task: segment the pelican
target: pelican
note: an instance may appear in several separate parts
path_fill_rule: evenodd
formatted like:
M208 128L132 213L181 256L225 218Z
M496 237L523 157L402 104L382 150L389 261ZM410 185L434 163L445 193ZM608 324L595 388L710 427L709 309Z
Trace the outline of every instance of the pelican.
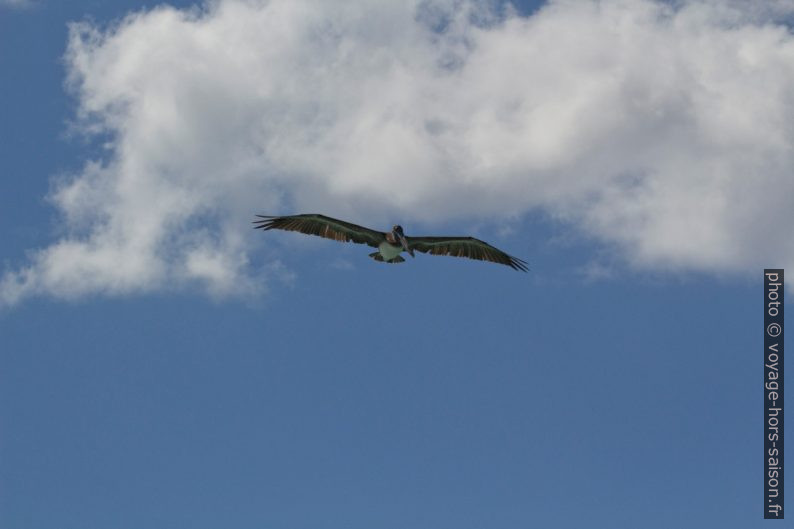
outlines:
M400 263L406 261L400 254L405 251L414 258L415 251L437 255L446 255L487 261L507 265L514 269L526 272L528 268L525 261L511 256L481 240L471 237L413 237L405 235L401 226L395 224L390 232L381 232L319 214L300 214L285 216L274 216L256 215L259 220L254 221L254 228L265 230L278 229L314 235L342 242L353 242L359 244L366 244L379 250L368 255L375 260L387 263Z

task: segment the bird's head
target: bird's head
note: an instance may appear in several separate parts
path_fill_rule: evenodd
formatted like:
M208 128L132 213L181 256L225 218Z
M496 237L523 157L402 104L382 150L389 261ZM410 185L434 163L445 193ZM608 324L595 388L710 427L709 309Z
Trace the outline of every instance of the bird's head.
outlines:
M414 251L409 246L404 234L403 229L400 225L394 225L392 229L392 233L395 239L400 242L404 250L408 252L414 258Z

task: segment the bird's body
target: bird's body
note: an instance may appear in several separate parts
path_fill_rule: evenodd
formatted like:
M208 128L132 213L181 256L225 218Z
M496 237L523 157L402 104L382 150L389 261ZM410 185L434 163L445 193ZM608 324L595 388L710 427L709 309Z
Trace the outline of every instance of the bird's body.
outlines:
M526 263L520 259L513 257L478 239L471 237L408 237L404 235L402 227L396 224L390 232L381 232L319 214L303 214L287 216L268 216L256 215L261 219L254 222L256 228L265 230L278 229L315 235L343 242L351 242L368 245L379 250L369 255L375 260L393 264L405 261L400 254L405 251L414 258L414 251L439 255L447 255L489 261L509 266L516 270L527 271Z
M385 262L389 262L396 257L400 255L404 250L402 246L393 244L387 240L382 242L378 246L378 252Z

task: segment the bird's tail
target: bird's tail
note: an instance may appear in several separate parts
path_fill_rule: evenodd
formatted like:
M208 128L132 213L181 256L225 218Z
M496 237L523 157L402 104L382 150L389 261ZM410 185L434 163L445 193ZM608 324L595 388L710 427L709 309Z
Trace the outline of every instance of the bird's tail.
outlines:
M386 262L391 264L400 263L405 261L405 259L398 255L390 260L386 261L384 259L380 252L375 252L368 255L376 261L382 262Z

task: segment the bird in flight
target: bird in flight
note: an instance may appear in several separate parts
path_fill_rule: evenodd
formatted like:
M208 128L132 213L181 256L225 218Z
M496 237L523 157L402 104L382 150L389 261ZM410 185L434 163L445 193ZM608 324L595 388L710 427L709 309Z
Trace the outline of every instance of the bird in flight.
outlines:
M389 263L400 263L406 260L399 255L404 251L413 257L415 251L437 255L445 255L487 261L507 265L514 269L526 272L528 268L525 261L511 256L481 240L471 237L445 237L433 236L421 237L405 236L401 226L395 225L390 232L381 232L344 221L317 214L301 214L285 216L272 216L256 215L259 219L254 222L254 228L265 230L278 229L314 235L342 242L353 242L359 244L365 244L378 249L370 257L378 261Z

